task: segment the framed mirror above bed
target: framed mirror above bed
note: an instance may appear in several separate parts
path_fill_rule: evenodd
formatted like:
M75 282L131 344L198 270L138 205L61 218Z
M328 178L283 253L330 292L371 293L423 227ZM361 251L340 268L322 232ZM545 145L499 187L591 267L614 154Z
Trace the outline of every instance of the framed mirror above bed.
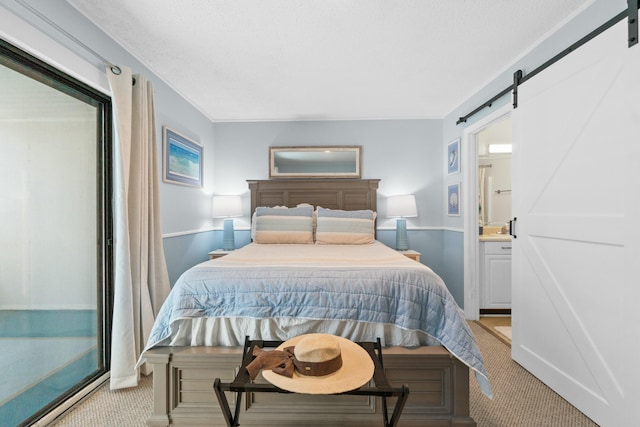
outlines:
M269 148L269 178L361 178L361 146L275 146Z

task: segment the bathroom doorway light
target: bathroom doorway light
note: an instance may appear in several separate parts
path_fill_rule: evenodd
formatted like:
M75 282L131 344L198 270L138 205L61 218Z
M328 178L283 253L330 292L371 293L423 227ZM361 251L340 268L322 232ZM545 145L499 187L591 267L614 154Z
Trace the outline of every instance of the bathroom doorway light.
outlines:
M512 151L512 144L489 144L488 149L489 153L492 154L496 154L511 153Z

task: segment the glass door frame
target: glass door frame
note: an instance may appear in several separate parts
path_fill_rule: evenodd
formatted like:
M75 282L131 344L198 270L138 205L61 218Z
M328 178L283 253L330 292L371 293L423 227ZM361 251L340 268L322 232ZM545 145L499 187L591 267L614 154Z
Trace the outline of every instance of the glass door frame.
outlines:
M30 425L42 418L86 387L110 372L111 346L111 329L113 313L113 220L112 197L113 192L112 157L113 138L112 133L112 106L110 97L14 46L0 38L0 64L73 97L96 107L96 145L96 193L97 197L96 204L97 237L96 246L97 268L96 273L97 299L96 303L97 323L98 369L25 420L19 425Z

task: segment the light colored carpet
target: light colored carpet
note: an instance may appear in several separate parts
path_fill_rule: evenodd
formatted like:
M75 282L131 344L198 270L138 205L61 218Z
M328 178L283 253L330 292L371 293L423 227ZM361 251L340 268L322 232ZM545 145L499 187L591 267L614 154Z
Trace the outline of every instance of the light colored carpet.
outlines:
M593 422L525 370L511 359L509 347L476 323L469 322L484 356L494 394L492 401L482 394L473 375L470 375L470 413L480 427L598 427ZM152 383L150 377L145 377L138 388L110 391L107 384L102 387L57 423L55 427L144 427L152 409Z
M146 421L152 413L153 392L152 394L152 376L142 377L139 387L110 391L108 383L104 385L61 418L53 424L57 427L146 427Z
M480 427L598 427L596 424L548 387L511 359L511 348L475 322L469 322L484 357L494 395L492 400L485 397L481 392L475 380L470 378L470 413Z

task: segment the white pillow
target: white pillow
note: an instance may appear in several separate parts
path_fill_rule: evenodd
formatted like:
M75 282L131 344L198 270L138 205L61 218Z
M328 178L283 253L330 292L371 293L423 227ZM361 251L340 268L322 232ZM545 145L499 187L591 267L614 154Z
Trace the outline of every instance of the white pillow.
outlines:
M317 212L315 240L317 244L369 244L374 242L375 238L375 221L376 213L371 210L357 210L353 211L335 210L318 207Z
M313 244L313 207L310 205L295 208L279 207L258 207L253 215L252 228L252 236L255 243L276 244ZM253 230L255 224L255 234Z

